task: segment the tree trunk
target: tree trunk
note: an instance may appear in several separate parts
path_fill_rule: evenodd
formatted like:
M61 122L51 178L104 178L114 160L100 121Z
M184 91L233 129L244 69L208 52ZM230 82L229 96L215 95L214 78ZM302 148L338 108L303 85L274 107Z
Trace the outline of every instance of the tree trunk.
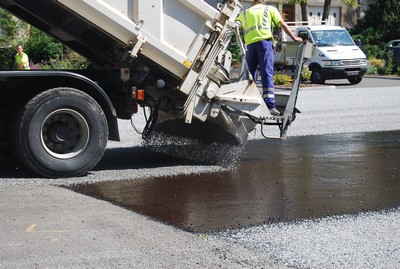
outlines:
M322 17L322 21L327 21L328 19L331 3L331 0L325 0L324 4L324 8Z
M303 24L307 24L308 22L308 15L307 4L307 0L306 1L302 1L300 4L301 8L301 15L303 23Z

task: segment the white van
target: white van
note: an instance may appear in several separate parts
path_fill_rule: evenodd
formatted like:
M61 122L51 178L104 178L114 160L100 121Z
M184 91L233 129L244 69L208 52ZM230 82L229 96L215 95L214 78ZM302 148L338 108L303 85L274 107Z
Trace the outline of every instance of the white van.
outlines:
M317 26L307 26L296 26L292 28L296 35L313 43L315 47L313 55L305 64L312 73L311 78L311 83L321 84L325 83L325 80L334 79L347 79L352 84L358 84L367 70L368 66L366 56L358 46L354 42L350 35L345 28L338 26L321 25ZM290 61L287 57L289 53L277 53L275 57L276 63L283 58L286 63L290 65ZM283 41L291 38L284 35ZM286 51L288 48L284 44Z

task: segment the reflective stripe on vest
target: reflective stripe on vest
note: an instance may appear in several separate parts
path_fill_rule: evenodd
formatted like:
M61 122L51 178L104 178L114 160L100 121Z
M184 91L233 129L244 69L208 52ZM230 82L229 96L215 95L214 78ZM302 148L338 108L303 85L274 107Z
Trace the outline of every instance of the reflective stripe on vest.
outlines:
M261 26L261 27L257 24L251 27L244 31L244 35L246 35L252 31L260 28L267 31L272 34L271 28L268 23L268 15L269 10L267 6L265 6L263 14L263 20ZM247 24L247 19L246 17L247 11L242 15L244 15L244 19Z

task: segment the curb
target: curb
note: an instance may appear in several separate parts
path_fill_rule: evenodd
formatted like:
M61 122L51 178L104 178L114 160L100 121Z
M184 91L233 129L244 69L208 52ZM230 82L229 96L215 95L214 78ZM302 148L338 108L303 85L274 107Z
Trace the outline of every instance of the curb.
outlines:
M334 85L329 85L323 86L325 85L319 85L321 86L309 87L300 87L300 91L303 90L319 90L332 89L336 89L336 86ZM284 91L291 91L292 88L290 87L280 87L275 86L276 91L277 90Z
M302 84L300 84L300 91L303 90L317 90L332 89L336 89L336 86L334 85L321 85L309 87L305 86L301 87ZM275 85L274 89L278 91L290 91L293 89L290 87L286 87L288 86L283 87ZM256 82L257 88L261 89L262 88L261 83L257 82L257 84Z
M364 78L370 78L379 79L394 80L400 80L400 77L396 76L398 77L394 76L386 76L370 75L364 75Z

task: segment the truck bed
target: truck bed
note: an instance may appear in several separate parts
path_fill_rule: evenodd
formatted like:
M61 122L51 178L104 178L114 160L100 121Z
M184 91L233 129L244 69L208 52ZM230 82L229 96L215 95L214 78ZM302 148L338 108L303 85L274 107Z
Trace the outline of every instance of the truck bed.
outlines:
M218 11L202 0L190 0L186 1L174 0L154 1L132 0L121 0L117 1L105 0L42 0L38 1L26 0L0 0L0 6L8 10L25 21L47 33L98 65L122 67L137 56L146 58L165 69L178 78L184 78L189 70L210 30L210 26L218 15ZM141 47L137 55L129 55L135 50L135 46Z

